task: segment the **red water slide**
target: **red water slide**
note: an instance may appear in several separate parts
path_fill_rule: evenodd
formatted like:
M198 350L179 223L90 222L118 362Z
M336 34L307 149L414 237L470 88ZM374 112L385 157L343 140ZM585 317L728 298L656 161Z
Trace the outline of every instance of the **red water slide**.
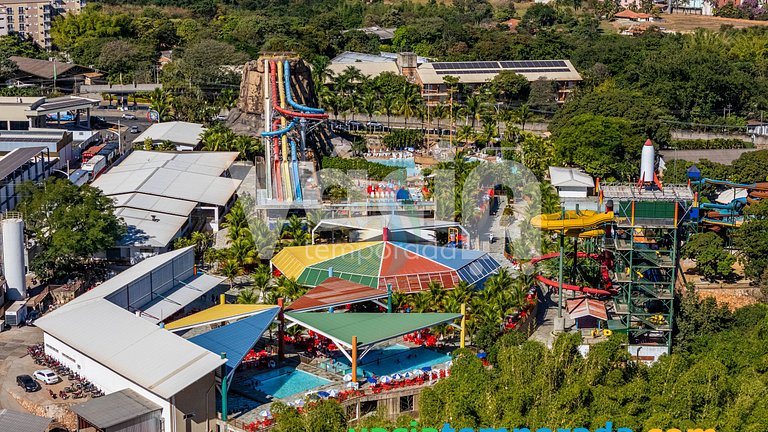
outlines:
M601 254L590 254L583 252L577 252L577 258L588 258L593 259L599 262L603 281L607 289L601 289L589 287L585 287L568 284L563 283L563 289L580 292L588 294L612 296L617 294L616 290L612 288L612 283L608 271L610 259L607 255ZM534 265L541 261L547 260L560 257L560 253L551 253L531 259L529 264ZM547 278L538 274L535 278L546 285L560 289L558 282Z
M282 108L278 102L278 98L279 92L278 93L276 63L273 59L270 63L270 77L272 89L272 105L275 110L284 116L294 118L292 117L315 119L328 119L328 114L319 114L303 113Z

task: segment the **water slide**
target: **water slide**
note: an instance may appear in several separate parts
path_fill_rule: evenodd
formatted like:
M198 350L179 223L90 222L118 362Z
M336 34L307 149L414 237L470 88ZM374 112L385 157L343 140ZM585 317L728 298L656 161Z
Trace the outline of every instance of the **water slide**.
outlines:
M597 227L614 220L614 212L601 213L589 210L579 211L571 210L564 213L566 214L557 213L540 215L536 216L531 219L531 224L540 229L552 231L559 231L584 230Z
M706 210L722 210L737 211L744 207L747 202L747 198L739 198L734 200L727 204L709 203L701 203L699 208Z
M603 281L605 285L606 289L601 289L589 287L585 287L569 284L563 284L563 289L573 291L582 292L586 294L600 295L609 296L616 295L617 291L612 287L612 283L608 272L609 262L609 258L601 254L590 254L583 252L577 252L577 258L586 258L593 259L599 262ZM534 265L542 261L557 258L561 255L557 252L533 258L528 263ZM536 275L535 278L546 285L559 289L559 282L547 278L541 275Z
M295 142L289 142L287 134L296 127L300 118L322 120L329 118L322 109L303 106L294 101L291 94L289 61L285 60L282 65L273 60L269 64L269 81L272 97L270 98L273 110L280 114L280 118L273 121L271 131L262 132L261 136L272 138L272 152L274 159L274 165L270 168L273 174L274 182L274 192L278 201L302 201L302 196ZM294 111L288 108L289 105L299 111ZM289 150L291 155L289 160Z

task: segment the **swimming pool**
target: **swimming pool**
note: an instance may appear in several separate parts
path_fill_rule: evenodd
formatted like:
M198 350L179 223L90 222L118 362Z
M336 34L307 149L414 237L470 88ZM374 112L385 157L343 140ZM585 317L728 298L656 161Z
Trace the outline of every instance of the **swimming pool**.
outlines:
M388 166L403 168L405 168L407 176L411 177L414 176L419 175L420 171L416 166L414 158L397 158L393 159L368 159L369 162L377 163Z
M358 368L363 370L357 374L382 376L397 373L402 373L416 369L441 364L450 361L452 356L443 353L422 347L412 348L399 344L395 344L384 348L371 350L358 364ZM349 362L345 357L337 360L349 367ZM344 373L351 372L347 369Z
M256 389L262 392L277 398L284 398L293 395L303 393L314 388L330 383L331 381L306 372L288 367L284 367L267 373L254 376L253 379L257 380Z

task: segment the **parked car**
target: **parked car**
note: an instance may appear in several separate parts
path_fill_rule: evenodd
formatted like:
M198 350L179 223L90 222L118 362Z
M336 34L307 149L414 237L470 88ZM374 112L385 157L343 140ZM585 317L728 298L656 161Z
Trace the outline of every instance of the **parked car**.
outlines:
M136 134L140 132L140 129L136 126L131 126L129 130L130 133Z
M34 378L46 384L53 384L57 383L61 380L58 375L55 374L52 370L48 369L44 369L42 370L38 370L33 373Z
M40 314L37 310L33 310L28 313L26 318L25 323L28 326L34 326L34 321L38 318L39 318Z
M31 376L27 375L19 375L16 379L17 385L22 388L27 392L35 392L41 388L37 382L33 380Z
M122 116L123 119L130 120L135 120L137 119L135 115L134 114L124 113Z
M363 128L363 124L361 122L354 120L352 120L347 123L350 129L352 129L356 130L362 128Z
M366 123L366 126L371 129L377 130L378 129L383 129L383 124L379 122L375 121L370 121Z

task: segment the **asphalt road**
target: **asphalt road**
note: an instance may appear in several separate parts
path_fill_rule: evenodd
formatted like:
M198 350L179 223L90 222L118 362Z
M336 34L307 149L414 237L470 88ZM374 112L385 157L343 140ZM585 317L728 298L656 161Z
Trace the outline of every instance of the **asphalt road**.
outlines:
M122 134L123 135L124 145L129 145L138 135L149 127L150 123L146 116L147 111L146 107L139 106L139 110L121 111L114 109L107 109L100 107L92 111L92 116L101 117L111 125L107 127L100 129L102 136L107 136L109 128L115 127L119 124L121 128L125 128ZM134 115L137 119L127 119L122 117L125 115ZM138 133L131 133L130 130L135 125L138 129Z

